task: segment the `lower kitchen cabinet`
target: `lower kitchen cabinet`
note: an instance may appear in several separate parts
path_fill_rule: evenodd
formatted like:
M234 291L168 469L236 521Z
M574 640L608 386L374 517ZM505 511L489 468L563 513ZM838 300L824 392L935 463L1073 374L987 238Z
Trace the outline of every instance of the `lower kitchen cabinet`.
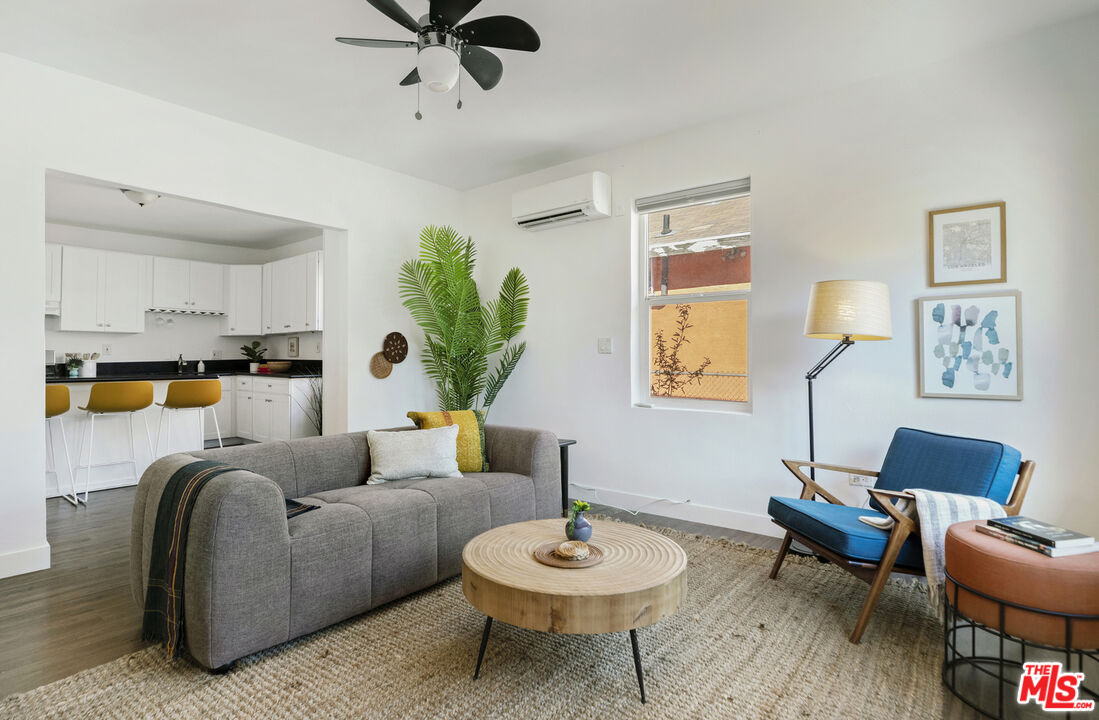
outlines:
M317 430L310 421L307 410L313 387L311 378L269 378L257 376L237 376L234 381L235 395L235 427L237 436L261 442L276 440L287 440L318 435Z

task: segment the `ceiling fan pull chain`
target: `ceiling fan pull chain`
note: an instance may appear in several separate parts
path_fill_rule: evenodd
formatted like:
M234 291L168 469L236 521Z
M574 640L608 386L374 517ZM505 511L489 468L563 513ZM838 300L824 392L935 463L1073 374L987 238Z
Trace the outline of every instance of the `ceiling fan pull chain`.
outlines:
M462 110L461 89L461 74L459 71L458 84L458 101L456 106L458 110Z
M422 120L422 115L420 109L420 90L421 86L418 82L417 87L417 111L415 114L415 118L418 120Z

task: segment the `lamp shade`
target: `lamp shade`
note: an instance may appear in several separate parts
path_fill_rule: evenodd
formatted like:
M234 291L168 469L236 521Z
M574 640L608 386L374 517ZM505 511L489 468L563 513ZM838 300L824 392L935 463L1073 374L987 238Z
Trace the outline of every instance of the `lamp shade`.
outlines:
M805 337L841 340L846 337L856 341L891 339L891 318L888 286L883 282L854 280L834 280L814 283L811 289L804 330Z

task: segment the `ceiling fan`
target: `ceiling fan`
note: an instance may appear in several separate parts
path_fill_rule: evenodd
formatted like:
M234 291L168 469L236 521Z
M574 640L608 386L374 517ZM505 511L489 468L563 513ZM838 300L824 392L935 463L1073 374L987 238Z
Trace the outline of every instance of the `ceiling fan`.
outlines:
M391 19L416 34L415 40L391 40L337 37L338 42L365 47L388 48L417 48L417 65L399 84L403 86L422 84L432 91L442 93L450 91L459 80L460 69L464 68L483 90L490 90L498 84L503 74L502 61L485 47L535 52L540 48L540 38L534 29L523 20L510 16L490 16L459 24L463 18L479 4L481 0L430 0L429 13L416 21L394 0L367 0L371 5ZM417 111L417 120L423 116Z

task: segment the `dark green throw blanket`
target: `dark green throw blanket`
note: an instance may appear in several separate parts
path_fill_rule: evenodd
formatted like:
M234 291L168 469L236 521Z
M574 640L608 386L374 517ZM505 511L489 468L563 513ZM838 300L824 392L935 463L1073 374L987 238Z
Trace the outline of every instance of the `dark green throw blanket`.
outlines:
M154 529L144 613L142 635L143 640L164 645L172 658L180 656L183 645L183 612L185 564L190 521L196 499L205 484L218 475L240 469L212 461L204 460L190 463L176 471L168 481L159 501ZM287 519L292 518L319 507L285 499Z
M213 477L239 469L212 461L204 460L190 463L177 470L168 481L160 498L153 535L142 631L143 640L165 645L171 657L179 657L183 646L183 632L184 568L191 515L199 492Z

